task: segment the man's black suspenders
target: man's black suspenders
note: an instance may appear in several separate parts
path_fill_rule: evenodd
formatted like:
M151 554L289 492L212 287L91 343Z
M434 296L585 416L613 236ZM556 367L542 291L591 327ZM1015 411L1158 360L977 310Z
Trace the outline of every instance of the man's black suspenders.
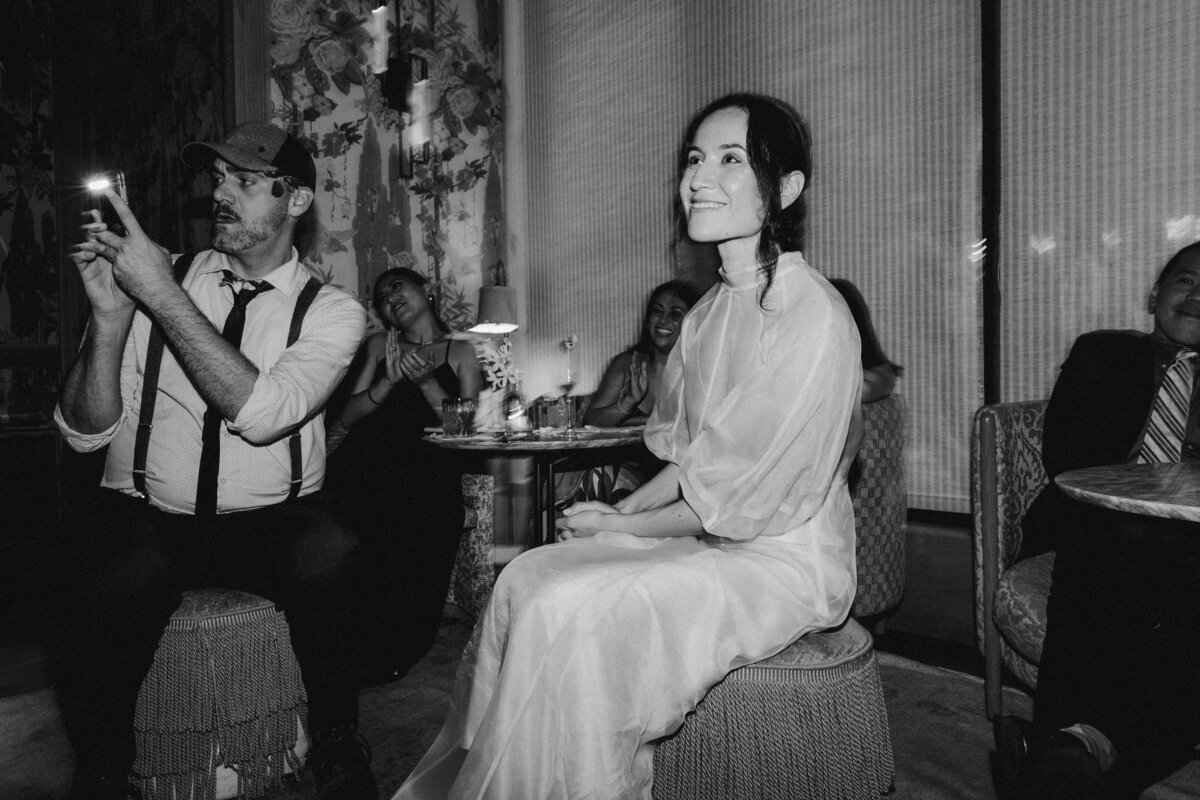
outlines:
M286 347L290 347L299 338L304 317L322 285L318 278L310 277L297 298L290 324ZM291 459L291 475L290 488L287 500L294 500L299 494L303 482L301 450L301 430L303 423L302 421L289 436L289 443Z
M142 494L144 499L149 499L145 477L148 446L153 425L153 416L156 402L158 382L164 343L159 326L156 322L152 322L143 377L141 402L135 443L132 476L135 489ZM195 251L181 254L174 264L174 272L177 283L181 283L196 255Z
M148 344L142 384L142 396L135 442L132 476L134 487L148 500L149 496L146 485L146 462L155 406L164 341L158 324L153 322ZM286 344L288 348L297 341L302 329L303 319L321 287L321 281L311 276L298 296L291 320ZM298 496L303 481L300 425L288 436L291 466L288 500L293 500ZM196 253L185 253L177 259L174 265L175 279L181 283L195 257Z

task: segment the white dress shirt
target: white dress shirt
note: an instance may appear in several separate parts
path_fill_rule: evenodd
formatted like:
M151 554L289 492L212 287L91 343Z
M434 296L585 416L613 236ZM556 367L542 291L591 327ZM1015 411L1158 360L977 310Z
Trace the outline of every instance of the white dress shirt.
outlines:
M235 419L223 421L217 507L218 513L253 509L281 502L288 496L291 467L287 435L301 424L303 479L301 496L319 490L324 478L325 459L323 406L344 375L365 333L366 312L351 295L327 285L322 287L305 315L299 339L290 347L285 347L296 298L310 276L293 248L291 260L264 277L275 288L259 295L249 304L240 352L260 370L253 391ZM168 344L163 353L153 427L147 456L146 483L151 503L165 511L193 514L206 403L174 357ZM70 447L83 453L110 445L102 485L133 495L132 464L151 320L143 311L137 310L125 348L121 370L122 415L110 429L91 435L71 430L57 407L54 418ZM231 286L221 286L222 270L233 269L228 256L210 249L199 253L181 284L198 308L219 331L234 302Z

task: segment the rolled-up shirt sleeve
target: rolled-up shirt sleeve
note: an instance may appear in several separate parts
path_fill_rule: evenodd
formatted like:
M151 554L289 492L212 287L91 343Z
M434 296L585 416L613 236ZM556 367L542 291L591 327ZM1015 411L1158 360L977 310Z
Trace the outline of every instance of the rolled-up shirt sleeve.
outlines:
M265 444L282 438L321 410L344 375L365 333L366 319L364 309L348 295L323 291L315 300L305 319L301 334L295 343L283 351L273 365L260 371L250 396L228 428L248 441L257 444Z
M69 447L77 452L84 453L93 452L110 443L124 418L124 414L109 429L93 434L83 434L70 428L63 417L60 409L57 405L54 412L54 421Z
M131 333L126 339L123 351L120 372L121 413L117 420L106 430L91 434L87 434L76 431L69 426L62 413L61 404L56 404L53 417L54 421L65 441L72 450L83 453L93 452L109 444L113 439L125 420L130 416L138 377L136 364L135 339ZM149 326L149 321L138 311L134 320L134 325Z

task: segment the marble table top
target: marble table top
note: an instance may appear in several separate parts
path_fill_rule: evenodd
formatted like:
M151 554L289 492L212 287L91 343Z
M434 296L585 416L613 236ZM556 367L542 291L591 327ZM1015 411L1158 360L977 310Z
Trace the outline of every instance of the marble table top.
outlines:
M1057 484L1067 495L1084 502L1123 511L1153 516L1200 522L1200 461L1186 461L1172 464L1126 464L1086 468L1063 473L1055 478Z

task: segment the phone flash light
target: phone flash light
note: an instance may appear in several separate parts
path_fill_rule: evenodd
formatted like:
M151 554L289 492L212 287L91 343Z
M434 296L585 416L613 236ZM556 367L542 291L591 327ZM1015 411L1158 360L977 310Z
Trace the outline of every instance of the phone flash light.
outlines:
M89 180L86 185L86 188L93 193L99 193L111 187L112 183L110 179L106 177L101 177Z

